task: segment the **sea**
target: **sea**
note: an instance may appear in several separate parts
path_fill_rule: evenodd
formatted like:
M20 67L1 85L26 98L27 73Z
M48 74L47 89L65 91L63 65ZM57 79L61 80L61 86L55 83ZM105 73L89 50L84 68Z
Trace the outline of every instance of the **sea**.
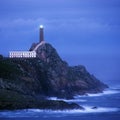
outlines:
M58 110L49 110L31 109L27 109L10 111L6 110L4 111L0 111L0 120L120 120L120 86L118 85L119 86L111 87L108 89L107 89L102 93L94 94L90 94L82 96L78 95L74 96L74 99L68 100L62 99L58 99L55 97L48 98L48 99L57 100L63 100L69 103L74 102L84 107L86 109L84 110L77 109L69 110L62 110L64 111Z

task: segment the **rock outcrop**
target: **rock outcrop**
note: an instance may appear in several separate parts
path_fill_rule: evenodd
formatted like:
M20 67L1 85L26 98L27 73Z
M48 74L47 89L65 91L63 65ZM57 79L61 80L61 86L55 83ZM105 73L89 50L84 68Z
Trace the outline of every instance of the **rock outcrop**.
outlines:
M43 108L51 108L51 109L77 108L78 106L74 104L69 105L68 103L62 102L43 100L40 103L40 100L46 97L51 96L55 96L57 97L70 99L71 98L75 95L77 94L82 95L88 93L93 93L102 92L105 88L109 87L108 86L101 82L88 72L85 67L81 65L77 66L69 66L67 62L63 61L60 57L57 52L50 44L43 42L42 44L38 46L38 44L33 44L30 50L36 50L37 56L37 58L2 58L0 60L0 92L0 102L0 106L2 109L7 108L19 108L32 108L37 107L42 109ZM21 105L20 106L17 102L18 99L14 99L15 102L3 102L5 101L5 97L2 93L2 92L9 96L9 94L12 95L12 93L20 98L21 95L21 101L26 101L21 103ZM52 105L56 105L57 106L53 108ZM46 106L42 106L43 102ZM36 46L39 48L35 49Z
M0 110L9 110L24 109L29 109L33 108L36 109L34 108L40 109L44 109L59 110L63 110L68 109L66 110L73 109L79 109L84 110L84 108L80 106L75 103L69 103L62 101L47 100L43 98L40 99L39 97L39 99L35 97L28 95L24 95L14 91L0 89Z
M60 95L60 97L68 97L72 96L76 94L83 94L92 92L96 93L98 92L102 92L103 89L107 87L108 86L104 84L98 80L92 75L88 72L87 71L85 67L81 65L77 66L72 66L74 67L69 66L68 63L62 60L55 49L51 45L47 43L43 43L38 47L36 51L37 55L38 58L45 63L47 67L46 72L47 70L47 76L49 83L50 86L52 86L51 89L51 91L53 91L55 95ZM35 46L33 47L32 45L31 50L35 48L37 46Z

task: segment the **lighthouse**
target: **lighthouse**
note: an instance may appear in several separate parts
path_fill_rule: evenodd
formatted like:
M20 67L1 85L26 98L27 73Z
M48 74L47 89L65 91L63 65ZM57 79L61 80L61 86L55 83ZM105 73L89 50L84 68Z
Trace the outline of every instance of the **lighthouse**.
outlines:
M44 29L43 25L40 25L39 30L39 42L38 43L34 43L34 48L30 49L32 50L26 51L10 51L9 53L9 57L12 58L36 58L37 57L37 53L36 52L39 47L40 46L44 44L45 44L44 35Z
M40 32L39 36L40 34L39 40L40 38L39 42L42 43L40 42L44 41L44 29L43 25L40 25Z

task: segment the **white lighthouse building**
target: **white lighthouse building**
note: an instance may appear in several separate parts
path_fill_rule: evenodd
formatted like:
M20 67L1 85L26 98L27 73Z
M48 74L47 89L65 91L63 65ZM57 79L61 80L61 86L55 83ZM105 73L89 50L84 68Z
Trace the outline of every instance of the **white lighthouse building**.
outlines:
M9 53L9 57L12 58L35 58L36 56L36 52L34 51L10 51Z
M40 30L39 37L40 35L39 39L40 39L38 44L33 51L10 51L9 54L9 58L36 58L37 54L36 56L36 50L40 45L44 43L44 32L43 25L40 25Z

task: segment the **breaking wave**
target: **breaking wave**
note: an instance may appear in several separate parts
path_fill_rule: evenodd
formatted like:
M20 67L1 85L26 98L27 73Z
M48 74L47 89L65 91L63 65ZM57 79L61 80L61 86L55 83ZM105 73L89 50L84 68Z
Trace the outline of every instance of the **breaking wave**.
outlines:
M88 100L82 99L60 99L56 97L50 97L47 99L52 100L61 100L67 102L86 102Z
M120 93L120 91L116 90L107 90L103 91L103 93L93 94L88 94L88 96L100 96L105 95L116 94Z
M45 115L47 116L54 115L54 116L58 115L62 114L61 115L65 114L63 115L69 115L74 113L75 114L81 113L81 114L85 113L83 114L88 113L95 113L114 112L119 111L119 109L117 108L109 108L101 107L94 109L93 110L91 106L84 106L85 110L76 109L72 110L48 110L32 109L22 110L12 111L8 111L0 112L0 118L2 117L7 118L22 117L38 117L42 115L44 116Z
M27 110L30 111L34 112L32 111L37 112L44 112L57 113L65 113L69 114L74 113L95 113L108 112L112 112L119 111L119 108L112 108L100 107L93 109L91 108L94 106L82 106L86 109L84 110L79 109L67 110L43 110L35 109L31 109Z
M74 96L75 100L76 99L83 97L96 97L105 95L116 94L120 93L120 90L114 89L108 89L110 90L106 90L101 93L89 94L89 93L86 95L82 95L84 96L78 95Z

